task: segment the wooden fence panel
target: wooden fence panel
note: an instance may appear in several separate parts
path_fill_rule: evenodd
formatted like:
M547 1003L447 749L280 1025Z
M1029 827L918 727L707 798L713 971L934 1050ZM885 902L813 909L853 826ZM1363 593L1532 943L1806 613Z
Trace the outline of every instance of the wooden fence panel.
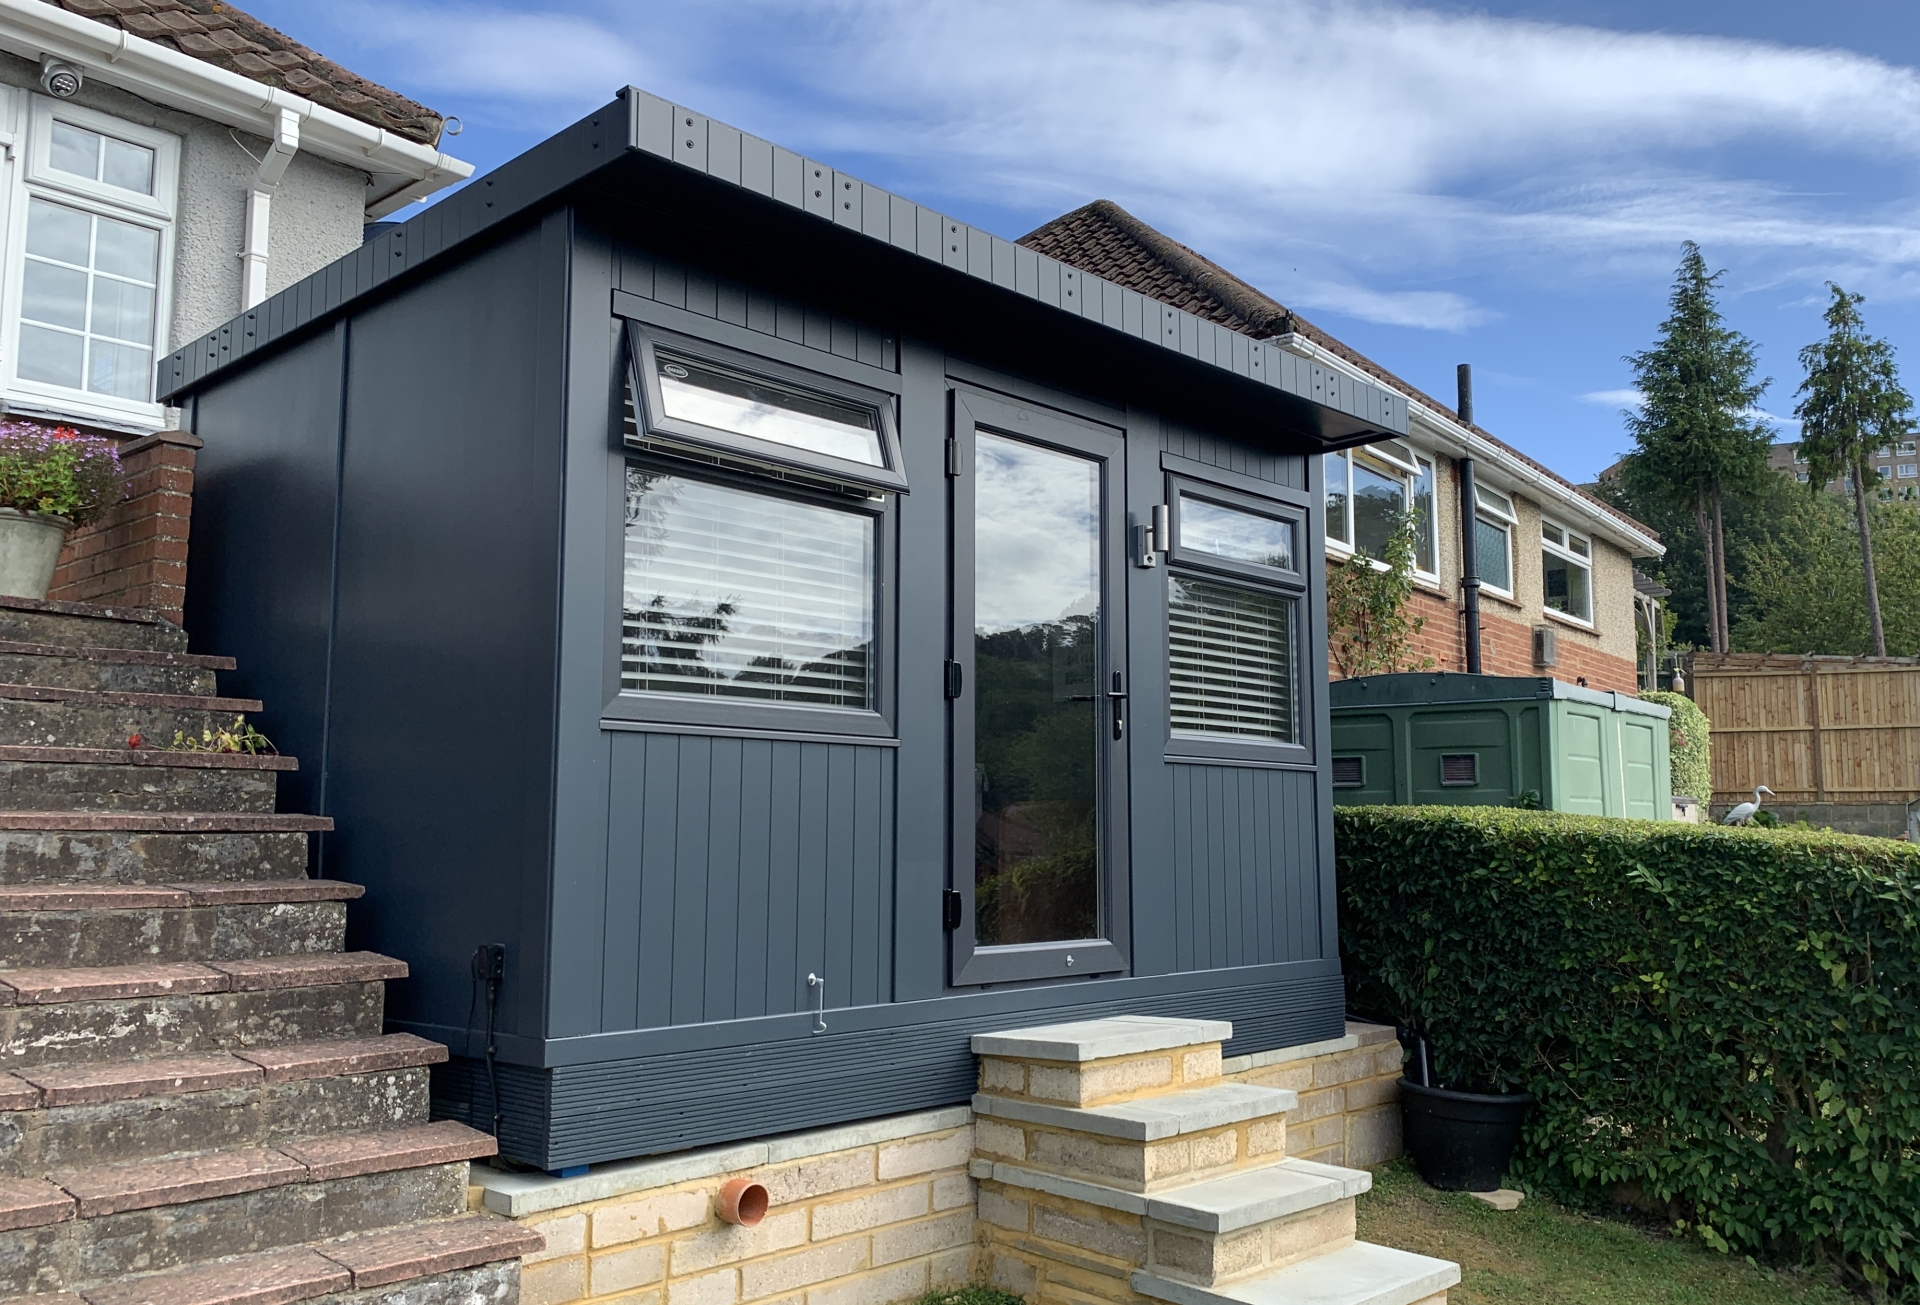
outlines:
M1712 724L1714 797L1723 802L1743 799L1756 785L1767 784L1783 802L1904 802L1920 798L1920 660L1695 654L1692 685L1695 699Z

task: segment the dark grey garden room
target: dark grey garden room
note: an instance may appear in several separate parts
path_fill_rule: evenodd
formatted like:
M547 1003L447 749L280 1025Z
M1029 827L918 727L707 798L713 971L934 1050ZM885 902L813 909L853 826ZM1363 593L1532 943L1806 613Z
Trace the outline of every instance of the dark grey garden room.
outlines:
M1339 1037L1344 1029L1331 844L1321 453L1406 432L1406 401L1063 264L632 88L593 115L162 362L160 391L202 440L186 616L193 649L237 656L230 692L269 703L261 728L304 765L281 789L283 805L333 817L316 872L368 886L351 943L407 960L413 977L390 988L389 1025L450 1044L434 1110L500 1133L503 1155L553 1170L968 1100L975 1086L972 1032L1124 1012L1232 1020L1230 1055Z

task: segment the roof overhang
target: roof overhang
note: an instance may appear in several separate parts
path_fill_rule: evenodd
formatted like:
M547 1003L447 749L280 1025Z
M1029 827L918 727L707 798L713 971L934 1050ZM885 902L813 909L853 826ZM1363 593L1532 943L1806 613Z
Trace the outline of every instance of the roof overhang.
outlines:
M471 175L472 165L279 88L275 88L40 0L0 0L0 48L34 61L50 57L77 65L87 77L114 85L149 100L273 139L282 110L299 116L301 149L368 173L371 181L366 208L368 218L382 217Z
M1072 358L1075 372L1178 418L1233 420L1248 435L1288 450L1308 453L1408 432L1408 400L1372 382L1238 333L1094 276L632 87L612 103L253 311L162 361L159 388L170 397L188 392L213 373L511 220L565 201L621 207L672 223L677 249L714 251L744 265L801 267L855 311L938 339L943 326L958 349L986 342L1009 356Z

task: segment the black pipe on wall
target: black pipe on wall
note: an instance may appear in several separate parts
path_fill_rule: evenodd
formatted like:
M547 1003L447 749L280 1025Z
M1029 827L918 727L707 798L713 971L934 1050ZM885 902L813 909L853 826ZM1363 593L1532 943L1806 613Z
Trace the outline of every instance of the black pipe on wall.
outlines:
M1481 626L1476 538L1476 500L1473 458L1464 457L1459 460L1461 503L1461 545L1464 610L1466 672L1472 674L1482 674ZM1457 369L1458 394L1457 413L1461 424L1471 426L1473 419L1471 364L1461 363Z

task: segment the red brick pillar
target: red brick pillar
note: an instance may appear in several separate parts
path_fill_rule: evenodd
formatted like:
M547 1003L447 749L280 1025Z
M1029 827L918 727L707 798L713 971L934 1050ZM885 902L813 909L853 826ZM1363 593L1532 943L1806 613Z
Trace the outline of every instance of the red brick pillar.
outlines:
M168 430L122 444L120 452L129 483L127 499L90 526L74 532L61 555L49 594L50 599L152 609L177 624L182 622L195 458L204 441L186 431Z

